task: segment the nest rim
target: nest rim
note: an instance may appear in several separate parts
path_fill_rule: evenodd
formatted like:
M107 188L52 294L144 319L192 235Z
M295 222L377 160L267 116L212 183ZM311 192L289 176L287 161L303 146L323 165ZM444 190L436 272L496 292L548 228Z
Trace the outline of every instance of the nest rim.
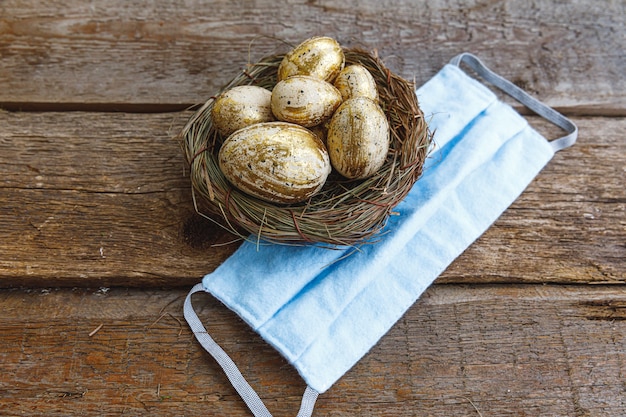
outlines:
M432 135L418 103L414 84L391 72L378 57L364 50L344 48L346 66L357 63L364 66L373 74L379 93L379 103L390 124L391 145L384 164L374 176L361 180L346 180L333 170L322 190L305 202L287 205L274 204L246 194L229 183L219 169L217 155L220 145L225 140L212 125L211 110L216 97L222 92L239 85L256 85L271 90L276 83L277 69L285 54L270 55L248 66L239 73L214 96L210 98L194 113L178 136L189 167L194 205L197 212L242 239L275 243L297 245L316 243L333 246L352 246L375 241L382 232L393 209L406 195L422 174L423 165L432 141Z

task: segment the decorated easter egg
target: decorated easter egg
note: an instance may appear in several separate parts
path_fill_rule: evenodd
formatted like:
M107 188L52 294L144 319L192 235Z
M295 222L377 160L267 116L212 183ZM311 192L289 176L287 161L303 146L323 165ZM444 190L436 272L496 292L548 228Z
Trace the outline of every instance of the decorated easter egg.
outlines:
M278 68L278 80L280 81L295 75L307 75L316 77L329 82L333 82L335 78L345 66L345 55L340 45L335 39L321 36L309 38L294 48L285 55Z
M282 122L269 122L252 125L236 131L223 143L218 155L218 163L222 172L229 182L241 191L269 202L285 204L305 201L321 189L332 169L327 151L323 143L309 130L298 125Z
M248 85L234 87L224 92L217 97L213 105L211 112L211 118L216 129L225 137L231 134L235 131L253 124L275 120L274 116L271 110L271 91L261 87Z
M307 127L315 126L329 119L342 101L341 94L332 84L311 76L293 76L277 83L271 94L271 108L274 115L278 120L294 123Z
M378 92L376 83L371 73L363 66L358 64L354 64L346 67L342 70L334 81L334 85L341 93L343 100L355 97L366 97L378 102Z
M361 97L355 97L342 103L329 122L326 142L332 166L343 176L350 179L363 179L372 175L385 163L390 144L390 130L388 120L379 105L369 98Z

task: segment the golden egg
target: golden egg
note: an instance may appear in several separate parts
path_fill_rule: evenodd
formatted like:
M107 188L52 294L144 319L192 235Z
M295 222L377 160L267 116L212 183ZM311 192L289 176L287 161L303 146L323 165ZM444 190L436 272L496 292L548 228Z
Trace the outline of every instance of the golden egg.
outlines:
M355 97L342 103L333 116L329 123L326 142L332 165L340 174L349 179L363 179L372 175L385 163L390 144L390 130L388 120L379 105L372 100L364 97Z
M271 110L271 91L261 87L255 86L236 86L224 92L218 96L213 104L211 112L211 116L214 126L225 138L237 130L253 124L275 120L274 116Z
M354 64L346 67L342 70L334 81L334 85L341 93L343 100L355 97L364 97L369 98L377 102L379 97L376 83L370 71L360 64Z
M230 183L245 193L273 203L295 203L307 200L322 188L332 168L327 151L323 143L309 130L298 125L282 122L269 122L252 125L236 131L223 144L218 155L219 167Z
M278 80L280 81L295 75L307 75L316 77L329 82L333 82L335 78L344 67L345 63L345 55L340 45L335 39L328 37L313 37L306 40L294 48L285 55L278 68Z
M315 126L329 119L342 101L340 92L331 84L315 77L307 76L293 76L277 83L271 94L271 109L275 116L279 120L298 124L307 127Z

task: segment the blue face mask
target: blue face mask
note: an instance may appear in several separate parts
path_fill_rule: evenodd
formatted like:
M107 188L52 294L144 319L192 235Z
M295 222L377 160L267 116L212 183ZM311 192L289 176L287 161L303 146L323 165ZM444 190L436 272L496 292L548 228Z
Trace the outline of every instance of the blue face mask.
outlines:
M523 191L557 151L574 144L578 130L573 123L552 109L533 99L514 85L490 71L473 55L462 53L416 92L422 109L430 119L429 128L435 132L436 147L425 164L424 173L408 195L393 211L397 214L390 217L385 233L377 243L360 247L332 250L314 246L301 247L244 243L229 259L192 289L185 302L184 314L198 340L216 359L256 417L271 415L224 351L211 339L191 306L191 294L203 291L210 293L235 312L276 349L295 367L308 385L298 416L310 416L318 394L325 391L354 365L396 322L445 268L491 225ZM494 93L460 69L462 61L487 81L498 87L540 115L567 131L568 135L550 142L533 129L513 108L497 99Z

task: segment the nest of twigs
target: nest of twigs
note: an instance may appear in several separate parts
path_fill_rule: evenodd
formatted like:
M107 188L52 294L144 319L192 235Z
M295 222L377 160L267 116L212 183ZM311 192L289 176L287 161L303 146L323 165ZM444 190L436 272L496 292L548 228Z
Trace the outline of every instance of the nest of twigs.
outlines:
M255 239L284 244L323 243L334 245L356 245L374 240L384 227L395 206L404 198L421 174L424 161L432 138L416 97L414 84L394 74L376 57L362 50L345 49L346 65L358 63L366 67L373 75L378 87L381 106L387 116L391 131L391 146L383 167L372 177L362 180L348 180L332 172L321 191L306 202L292 205L273 204L248 195L233 187L220 171L217 160L218 151L224 139L212 125L211 114L214 98L209 99L190 119L179 136L189 167L195 206L200 214L211 214L210 219L218 218L221 225L233 233L246 239L253 235ZM284 55L279 54L267 57L249 66L235 77L222 91L241 85L257 85L271 90L276 83L277 69Z

